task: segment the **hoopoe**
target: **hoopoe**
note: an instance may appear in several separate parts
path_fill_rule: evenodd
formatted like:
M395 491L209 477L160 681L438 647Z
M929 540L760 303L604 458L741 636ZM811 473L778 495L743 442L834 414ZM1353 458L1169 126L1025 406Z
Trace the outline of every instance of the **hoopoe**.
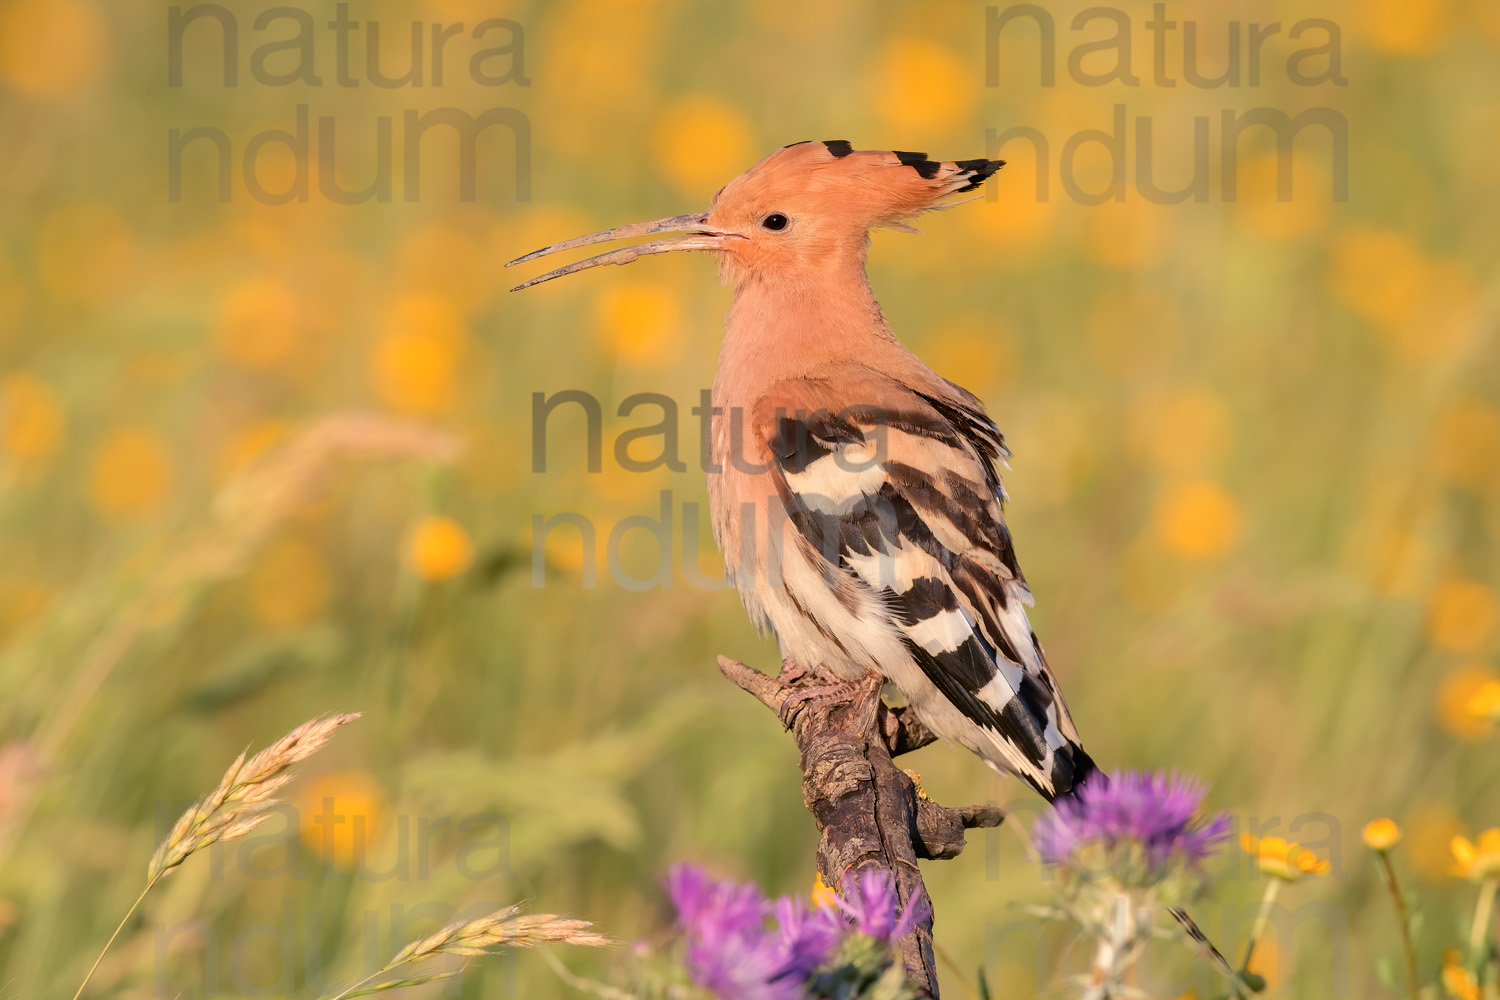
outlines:
M757 625L772 630L787 660L834 683L856 681L872 670L899 688L921 721L937 735L967 747L997 770L1019 776L1050 800L1070 792L1095 771L1026 614L1033 598L1019 567L1001 506L1006 497L996 466L1008 456L1002 436L977 397L938 375L894 337L868 284L865 256L872 227L910 228L906 221L978 186L1004 164L992 159L935 162L922 153L854 150L846 140L795 143L765 158L715 193L709 211L626 226L557 243L517 259L512 264L613 239L681 233L594 256L528 280L514 290L591 267L632 262L643 255L683 250L713 251L734 294L713 386L708 484L715 536L744 603Z

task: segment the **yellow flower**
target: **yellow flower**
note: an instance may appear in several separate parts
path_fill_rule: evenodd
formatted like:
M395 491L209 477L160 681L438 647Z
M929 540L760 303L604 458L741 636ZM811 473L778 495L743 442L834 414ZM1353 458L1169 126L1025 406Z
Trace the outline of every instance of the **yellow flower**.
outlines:
M439 517L427 517L417 523L410 536L407 551L407 561L413 572L422 579L435 582L452 578L464 572L472 562L473 546L464 528L450 519Z
M1439 684L1435 700L1435 709L1438 720L1447 731L1463 740L1476 741L1487 739L1495 733L1495 725L1488 716L1477 714L1472 708L1473 703L1486 697L1481 693L1489 686L1500 682L1494 670L1481 662L1459 666L1448 672Z
M95 508L108 517L117 518L147 513L159 506L167 497L173 481L173 461L168 445L158 434L142 428L124 427L109 432L100 442L93 457L90 481L90 496Z
M303 304L291 286L276 278L260 277L244 281L228 291L220 302L215 338L217 350L230 362L247 369L262 370L272 369L287 360L306 337Z
M1455 949L1446 949L1444 955L1441 977L1446 994L1461 1000L1480 1000L1479 988L1475 976L1464 967L1459 952Z
M978 90L972 71L954 51L940 44L922 39L903 37L889 43L879 54L872 68L870 87L874 106L893 130L905 132L953 130L963 125L973 108Z
M296 799L301 838L306 846L329 862L347 868L357 861L365 865L382 832L387 811L387 799L383 787L368 774L356 771L327 774L305 786Z
M376 346L370 361L372 382L381 399L395 409L407 412L429 414L441 411L453 400L455 389L463 373L462 363L468 335L463 320L450 302L438 296L410 295L395 301L384 335Z
M1453 4L1448 0L1426 0L1420 3L1412 3L1401 0L1368 0L1353 8L1359 14L1353 26L1357 35L1372 49L1391 56L1410 57L1429 55L1442 47L1452 33L1454 18Z
M811 901L816 908L826 909L834 907L836 903L836 893L824 883L820 872L816 875L814 885L811 892Z
M109 25L98 5L80 0L22 0L6 6L0 16L0 78L14 91L46 99L61 99L75 96L101 80L109 64Z
M648 368L677 354L680 326L678 303L667 286L648 283L624 283L606 291L598 302L595 312L602 337L623 365L633 368Z
M1188 557L1207 560L1225 556L1237 546L1242 533L1243 516L1239 505L1233 496L1217 484L1206 480L1196 480L1178 484L1168 489L1159 500L1156 512L1156 524L1158 532L1169 548Z
M1485 682L1469 696L1465 704L1467 711L1475 717L1480 719L1495 720L1500 716L1500 681L1490 680Z
M1290 882L1296 882L1309 875L1321 876L1326 874L1332 869L1329 860L1319 858L1310 850L1280 837L1257 838L1247 833L1242 835L1241 844L1244 851L1256 858L1259 870L1264 874Z
M47 383L29 373L17 372L0 380L0 452L20 462L38 462L55 450L64 434L66 423L64 411L57 395Z
M755 146L749 121L739 108L716 96L698 93L679 97L660 112L652 126L650 142L654 160L678 189L688 194L705 195L749 165Z
M1380 818L1370 822L1364 827L1362 838L1365 844L1372 849L1384 853L1400 841L1401 835L1400 829L1394 821L1388 818Z
M1404 360L1429 360L1462 347L1474 326L1468 316L1473 311L1476 294L1474 276L1459 262L1431 257L1401 233L1361 228L1339 237L1333 244L1330 279L1335 295L1383 334L1392 350Z
M1451 848L1456 863L1452 874L1477 882L1487 879L1500 877L1500 828L1490 828L1479 835L1476 843L1463 836L1456 836L1452 839Z
M1500 602L1491 588L1475 580L1450 579L1439 584L1429 597L1427 633L1433 643L1443 649L1463 653L1479 651L1500 621Z
M1392 231L1362 228L1340 236L1332 246L1332 269L1329 277L1335 293L1348 307L1376 324L1403 324L1418 312L1422 279L1427 269L1427 262L1421 250L1406 235Z

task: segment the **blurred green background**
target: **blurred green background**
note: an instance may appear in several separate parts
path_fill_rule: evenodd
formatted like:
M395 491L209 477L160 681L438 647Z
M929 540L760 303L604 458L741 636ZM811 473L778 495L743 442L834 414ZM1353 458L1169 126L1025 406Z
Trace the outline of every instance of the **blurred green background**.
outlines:
M411 22L423 24L424 86L377 87L363 63L368 31L351 35L353 87L338 83L332 3L307 3L320 85L258 83L251 53L298 30L288 17L254 28L266 5L233 1L239 83L224 87L219 26L205 18L186 29L181 86L169 86L168 5L131 0L3 0L0 35L0 996L69 995L136 891L164 826L239 753L327 709L363 712L291 789L296 808L246 851L193 860L150 897L90 987L100 996L313 995L464 906L514 901L590 918L620 941L660 940L670 920L657 881L673 860L693 859L779 892L809 891L816 833L800 799L795 749L767 711L717 677L716 652L775 667L732 594L691 587L679 563L719 566L701 516L695 550L681 539L684 506L705 503L690 407L710 382L727 295L703 257L657 258L508 295L510 257L590 230L704 208L716 188L775 147L813 137L962 158L989 154L986 132L1030 125L1049 139L1049 200L1037 200L1035 157L1017 140L984 199L923 220L924 235L876 234L871 277L895 331L939 370L985 398L1013 448L1009 514L1037 601L1034 619L1093 756L1106 767L1178 768L1211 782L1210 805L1314 847L1335 869L1282 895L1304 921L1259 962L1281 995L1372 995L1378 955L1397 955L1395 921L1357 832L1379 814L1403 825L1397 865L1423 900L1421 959L1430 975L1472 907L1472 889L1449 875L1451 836L1500 823L1492 727L1465 709L1470 693L1498 673L1500 522L1500 169L1500 10L1489 0L1168 3L1167 87L1154 82L1150 4L1124 4L1139 85L1078 83L1068 53L1113 31L1107 20L1069 28L1083 4L1055 5L1057 79L1041 85L1035 25L1019 18L993 47L997 85L987 86L983 3L412 0L353 4L352 18L380 24L385 74L405 72ZM1062 935L1001 932L1045 885L1011 829L973 837L964 857L927 866L940 945L969 979L984 964L997 995L1033 995L1066 957ZM245 184L240 156L255 133L293 127L307 104L314 161L319 117L336 122L339 183L359 190L376 175L379 117L393 119L394 198L347 206L324 197L313 162L307 199L265 205ZM595 552L599 585L582 586L585 552L571 528L547 535L545 587L532 584L533 517L579 512L604 536L624 516L657 514L660 490L672 490L678 567L672 587L629 592ZM403 200L404 113L517 108L530 124L530 201L518 200L512 135L492 127L477 145L477 198L461 201L451 136L428 136L419 199ZM1240 140L1237 199L1222 196L1221 113L1330 107L1348 122L1348 201L1334 201L1329 134L1309 127L1288 159L1293 196L1279 201L1273 136L1253 128ZM1083 206L1061 187L1057 160L1070 135L1112 127L1116 104L1128 117L1125 199ZM612 456L617 435L656 416L614 417L620 399L646 390L678 399L686 473L627 473ZM909 758L931 795L948 804L1030 797L959 749L934 745ZM532 392L593 392L606 410L603 472L590 475L577 414L554 417L546 474L532 473ZM1138 118L1152 119L1155 180L1169 189L1188 183L1195 116L1207 119L1212 183L1207 201L1160 206L1138 187ZM1234 855L1202 922L1225 945L1246 932L1260 887ZM536 955L469 972L465 997L566 993ZM230 199L219 201L212 139L185 153L181 200L168 200L169 129L219 128L233 148ZM1304 17L1332 20L1344 83L1295 84L1286 59L1328 41L1327 27L1286 35ZM1242 81L1208 90L1183 79L1183 27L1195 23L1199 72L1225 68L1232 21L1239 22ZM431 78L433 24L517 23L450 39L443 83ZM326 797L371 835L363 871L351 822L327 840L313 818ZM298 164L272 142L257 167L266 191L295 185ZM1077 150L1080 185L1102 190L1111 166L1097 142ZM1249 23L1281 22L1250 85ZM644 532L630 533L623 565L649 574ZM469 58L512 42L483 68L510 81L481 86ZM565 956L600 977L621 957ZM290 72L296 51L267 55L265 72ZM427 923L391 924L420 903Z

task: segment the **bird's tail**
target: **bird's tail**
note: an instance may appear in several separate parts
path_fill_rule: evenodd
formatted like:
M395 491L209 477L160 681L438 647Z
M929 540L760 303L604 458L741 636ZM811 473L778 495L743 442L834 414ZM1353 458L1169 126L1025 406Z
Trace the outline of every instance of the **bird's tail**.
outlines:
M1063 800L1078 798L1085 787L1107 786L1108 778L1098 767L1081 745L1069 742L1071 769L1071 775L1066 787L1060 787L1048 798L1054 805Z

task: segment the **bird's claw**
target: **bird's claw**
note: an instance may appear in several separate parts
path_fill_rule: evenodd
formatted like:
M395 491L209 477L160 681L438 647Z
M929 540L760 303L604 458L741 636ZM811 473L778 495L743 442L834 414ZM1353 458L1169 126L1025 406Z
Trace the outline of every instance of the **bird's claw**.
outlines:
M872 673L851 681L841 681L827 680L822 683L798 686L788 694L781 704L778 715L786 728L790 729L798 713L807 705L820 706L857 703L868 699L877 693L883 684L883 679ZM807 676L809 672L797 666L798 679ZM786 673L786 663L782 672Z
M776 678L778 682L784 686L789 687L796 685L805 678L814 673L791 659L783 659L780 670Z

